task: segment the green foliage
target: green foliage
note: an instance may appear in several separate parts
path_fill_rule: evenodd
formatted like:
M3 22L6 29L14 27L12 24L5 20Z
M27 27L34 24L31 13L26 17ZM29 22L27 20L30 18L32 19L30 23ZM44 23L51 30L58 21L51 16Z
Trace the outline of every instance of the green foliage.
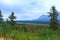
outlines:
M50 15L49 16L51 17L50 22L50 28L52 28L54 30L58 29L58 25L59 27L58 23L58 19L57 18L58 14L56 8L55 10L55 6L52 6L51 12L49 12Z
M13 20L17 18L14 16L14 12L11 12L13 13L9 16L10 20Z
M21 26L21 24L16 27L17 29L18 30L14 29L16 30L12 30L10 25L8 24L7 23L5 29L2 28L4 27L0 27L0 32L1 30L0 37L3 37L4 35L4 29L5 31L5 37L8 38L12 38L13 39L14 37L14 40L60 40L59 37L60 39L60 31L59 33L57 29L57 31L52 31L54 30L49 29L49 24L48 26L44 25L34 25L36 24L31 25L23 24ZM24 31L22 30L26 30L25 27L30 30L30 28L32 32L28 31L30 32ZM37 30L40 30L40 32L36 32L38 33L34 32ZM15 24L15 26L16 26L16 25ZM36 30L36 28L37 28L37 29ZM20 31L20 29L21 29L21 30ZM33 31L33 30L34 30L34 31Z
M10 38L14 40L60 40L60 27L58 27L59 25L58 26L58 22L57 18L58 14L54 6L53 6L49 16L51 17L50 24L51 25L47 24L46 25L44 24L17 24L15 20L16 18L16 16L14 16L14 12L11 12L13 13L9 16L9 20L8 18L5 22L3 22L3 18L1 17L3 17L1 13L1 9L0 12L0 37ZM52 30L48 27L50 26L53 30ZM55 29L59 28L58 29L58 30ZM2 23L2 27L1 25ZM54 32L54 30L55 30L55 31ZM7 40L7 39L6 38L6 40Z
M14 16L14 12L11 12L13 13L9 16L10 22L11 23L9 24L14 25L16 22L13 20L17 18Z
M0 26L2 26L3 22L3 18L1 10L0 11Z

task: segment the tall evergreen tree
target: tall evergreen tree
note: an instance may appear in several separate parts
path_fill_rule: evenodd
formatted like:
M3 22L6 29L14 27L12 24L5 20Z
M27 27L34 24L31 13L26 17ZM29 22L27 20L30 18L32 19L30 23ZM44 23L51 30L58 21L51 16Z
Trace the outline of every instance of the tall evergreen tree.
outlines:
M11 23L9 24L14 25L16 22L13 20L17 18L14 16L14 12L11 12L13 13L9 16L10 22Z
M3 22L3 18L1 10L0 11L0 26L1 26Z
M16 20L16 16L14 16L14 12L11 12L13 13L9 16L10 22L11 27L12 25L12 30L17 30L16 29L16 25L15 27L16 23L14 20L15 18ZM13 34L14 32L13 40L15 39L16 32L14 31Z
M3 16L1 10L0 10L0 25L2 29L0 30L2 34L1 35L3 34L3 36L5 37L5 33L7 33L5 32L5 24L3 20ZM2 31L1 31L2 30Z
M50 20L50 28L53 28L51 29L56 30L57 29L59 25L58 26L58 21L57 16L58 18L58 13L56 9L55 10L55 6L52 6L52 7L49 13L50 14L49 17L51 17Z

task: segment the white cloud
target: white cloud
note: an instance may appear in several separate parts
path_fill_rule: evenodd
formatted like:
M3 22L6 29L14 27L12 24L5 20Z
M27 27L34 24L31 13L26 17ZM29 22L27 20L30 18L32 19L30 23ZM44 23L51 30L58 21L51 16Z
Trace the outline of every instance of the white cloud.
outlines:
M56 6L56 8L58 11L60 11L60 6L59 5L60 5L60 0L0 0L0 4L3 4L4 6L7 6L7 7L5 7L5 8L10 9L12 10L12 9L15 9L13 10L15 12L16 9L16 15L18 18L17 19L22 19L23 20L23 19L26 19L27 20L27 19L30 19L31 20L31 19L35 19L38 18L39 16L41 16L41 15L46 15L48 11L50 10L51 6L53 6L53 5ZM22 9L22 12L21 12L20 8ZM18 9L19 9L19 12L18 12ZM19 8L17 9L17 8ZM4 7L3 8L4 8ZM11 8L10 7L11 7Z
M6 6L10 6L11 7L12 6L16 6L20 4L21 2L21 0L0 0L1 3Z

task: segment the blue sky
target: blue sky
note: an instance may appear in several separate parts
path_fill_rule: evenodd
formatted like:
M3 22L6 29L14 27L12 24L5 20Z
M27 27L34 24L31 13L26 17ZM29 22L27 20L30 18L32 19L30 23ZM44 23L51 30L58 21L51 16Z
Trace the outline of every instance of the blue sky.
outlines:
M48 15L47 12L49 12L49 11L52 5L53 7L53 5L57 7L56 8L59 12L60 10L60 5L59 7L60 3L60 0L0 0L0 8L2 11L4 18L5 19L7 19L9 15L10 15L12 11L15 12L15 16L17 16L17 19L15 20L32 20L36 19L42 15Z

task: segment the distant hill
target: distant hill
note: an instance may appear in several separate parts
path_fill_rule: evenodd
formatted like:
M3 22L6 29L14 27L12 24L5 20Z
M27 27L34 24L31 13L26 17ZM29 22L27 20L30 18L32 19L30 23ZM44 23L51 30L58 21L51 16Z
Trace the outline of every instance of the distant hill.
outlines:
M49 15L43 15L36 19L36 21L38 21L48 23L50 22L50 18ZM58 20L60 24L60 12L58 12Z
M45 22L49 22L50 21L50 17L47 15L43 15L41 16L37 19L35 20L38 21Z
M16 21L19 23L36 23L47 24L50 22L50 18L49 15L43 15L41 16L35 20L25 20L21 21L23 20L20 21ZM58 12L58 20L60 24L60 12Z

